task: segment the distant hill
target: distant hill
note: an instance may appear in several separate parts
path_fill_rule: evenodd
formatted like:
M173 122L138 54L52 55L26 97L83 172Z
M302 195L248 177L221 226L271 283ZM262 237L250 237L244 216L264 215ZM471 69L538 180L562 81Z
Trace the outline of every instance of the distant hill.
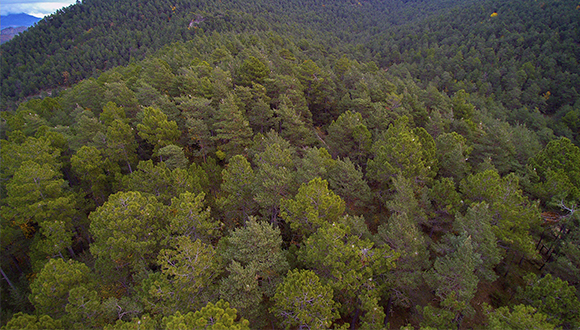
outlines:
M40 18L22 13L18 14L11 14L3 16L0 16L0 29L4 29L10 27L30 27L42 19Z
M0 44L1 44L10 40L15 36L20 33L28 29L29 28L25 26L22 26L18 27L8 27L1 30L0 39Z
M10 40L15 36L20 33L24 31L29 27L41 20L41 18L22 13L20 14L11 14L3 16L0 16L0 28L1 32L0 39L0 44L4 43Z

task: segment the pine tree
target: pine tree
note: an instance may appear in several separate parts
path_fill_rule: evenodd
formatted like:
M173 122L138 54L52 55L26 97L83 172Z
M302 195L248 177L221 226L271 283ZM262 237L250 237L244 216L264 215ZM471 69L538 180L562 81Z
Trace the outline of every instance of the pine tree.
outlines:
M230 307L228 302L221 300L214 304L210 302L204 307L198 311L194 312L190 312L184 315L179 312L179 311L172 315L163 318L163 329L169 330L174 329L179 329L202 328L210 330L228 329L235 330L248 330L250 329L248 320L242 318L238 319L236 309Z
M241 223L245 223L246 219L256 211L257 205L253 198L256 176L250 164L243 155L236 155L230 159L229 163L226 168L222 171L222 179L221 190L228 195L219 198L218 202L226 219Z
M159 109L152 107L143 108L143 116L142 123L138 124L137 128L139 136L150 143L154 148L154 154L157 155L158 150L164 147L175 143L181 134L175 121L168 121L167 116Z
M339 305L333 299L333 292L329 285L323 285L315 273L309 270L290 270L286 276L283 283L278 286L274 298L274 306L271 310L281 322L286 329L297 326L300 328L325 329L329 328L334 320L339 318L337 311Z
M306 238L315 232L319 228L326 224L330 224L337 221L343 214L345 210L345 205L343 200L338 196L328 189L328 182L319 178L315 178L308 183L302 185L294 199L285 199L281 201L281 216L301 238Z
M273 143L266 146L264 151L257 154L254 158L254 162L257 166L256 173L256 182L258 183L254 194L254 199L260 207L260 213L274 223L278 215L281 199L290 197L295 190L294 179L295 175L293 155L292 149L282 146L278 143Z
M109 263L113 263L119 268L127 268L133 271L140 271L148 268L152 263L160 248L159 242L163 239L167 221L164 213L165 207L152 196L131 192L121 192L111 195L108 200L89 215L91 221L90 230L94 240L90 247L91 253L97 258L105 260Z
M459 327L464 316L473 313L470 303L475 294L479 280L475 273L476 268L480 262L480 256L474 252L471 237L464 234L454 238L452 243L453 251L442 257L438 257L434 264L433 268L426 274L426 280L435 291L435 295L440 299L440 306L452 313L454 319L448 319L447 322L452 322ZM446 328L452 325L447 323Z
M65 315L65 308L69 299L69 295L71 290L81 285L89 283L90 269L84 264L73 260L65 261L62 259L50 259L44 266L36 278L31 285L31 291L30 300L33 304L38 312L49 315L54 318L58 319Z
M259 324L261 304L264 297L272 297L276 287L282 280L289 267L285 254L282 249L282 240L279 229L266 222L259 222L254 217L250 217L245 226L235 229L230 236L226 237L220 241L221 255L228 266L227 270L229 274L220 282L220 296L228 301L239 310L242 315L251 320L253 324Z
M219 105L219 109L217 113L217 120L214 126L216 133L215 139L218 141L218 149L222 150L227 156L229 158L237 154L243 153L245 148L248 147L251 141L252 131L247 120L237 105L234 94L229 93L226 98L221 100Z

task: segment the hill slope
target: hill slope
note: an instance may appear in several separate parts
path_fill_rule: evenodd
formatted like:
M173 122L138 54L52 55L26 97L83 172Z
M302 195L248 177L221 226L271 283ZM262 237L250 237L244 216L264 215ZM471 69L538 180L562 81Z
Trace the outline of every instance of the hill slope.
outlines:
M422 22L393 28L386 32L377 34L372 42L367 44L382 65L399 64L410 72L411 76L421 80L426 87L431 82L438 89L454 93L461 89L487 97L493 96L506 107L495 111L494 116L536 127L543 121L541 114L545 114L555 121L550 126L558 133L576 140L580 127L575 119L580 115L580 66L578 62L580 55L580 9L576 0L536 2L522 0L505 2L491 0L440 16L432 17ZM561 121L568 115L568 120Z
M191 40L198 34L233 31L261 31L270 30L292 38L321 39L332 40L336 47L341 47L336 41L345 41L360 44L378 31L382 31L395 24L400 24L420 19L437 12L457 5L456 1L442 0L425 2L419 1L389 1L383 0L358 2L349 0L335 1L267 1L261 0L245 2L229 1L171 1L163 0L154 2L138 1L88 0L78 4L72 5L45 19L39 24L11 42L2 46L2 64L1 69L3 101L14 100L31 95L43 90L69 85L80 80L116 66L128 63L132 59L140 59L170 42Z

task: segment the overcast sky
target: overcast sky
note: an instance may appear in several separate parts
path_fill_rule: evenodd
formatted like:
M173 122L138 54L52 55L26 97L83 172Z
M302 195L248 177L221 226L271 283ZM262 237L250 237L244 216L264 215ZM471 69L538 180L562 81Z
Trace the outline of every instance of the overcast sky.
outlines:
M0 0L0 14L4 15L22 13L24 13L38 17L42 17L49 15L53 13L57 10L61 8L66 7L76 2L76 0L56 0L48 2L41 0L26 0L22 1L14 0Z

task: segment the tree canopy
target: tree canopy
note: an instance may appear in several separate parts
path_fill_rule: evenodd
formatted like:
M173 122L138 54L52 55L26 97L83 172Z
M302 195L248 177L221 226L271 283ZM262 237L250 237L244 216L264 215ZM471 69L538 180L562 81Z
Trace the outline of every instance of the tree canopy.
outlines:
M580 10L574 1L431 0L322 1L306 0L137 1L84 0L52 14L1 47L0 152L0 328L171 328L302 328L373 329L411 327L459 328L577 327L580 262L579 76Z

